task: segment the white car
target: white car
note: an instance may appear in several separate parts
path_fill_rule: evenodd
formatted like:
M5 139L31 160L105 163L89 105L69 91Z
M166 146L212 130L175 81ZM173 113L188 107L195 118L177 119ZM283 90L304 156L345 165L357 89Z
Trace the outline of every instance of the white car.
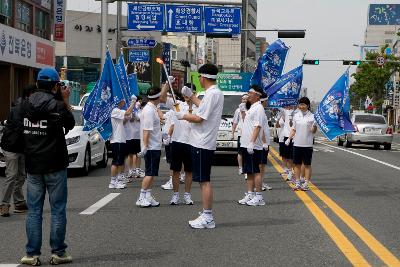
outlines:
M105 141L96 129L89 131L83 131L83 124L82 107L78 106L73 106L73 113L75 120L75 127L70 131L69 131L65 137L68 150L69 169L80 169L83 175L88 175L90 169L93 164L97 164L99 166L104 168L107 166L108 156L107 146L105 145Z
M90 94L91 93L87 93L85 94L84 94L80 100L79 105L79 106L83 108L87 99Z

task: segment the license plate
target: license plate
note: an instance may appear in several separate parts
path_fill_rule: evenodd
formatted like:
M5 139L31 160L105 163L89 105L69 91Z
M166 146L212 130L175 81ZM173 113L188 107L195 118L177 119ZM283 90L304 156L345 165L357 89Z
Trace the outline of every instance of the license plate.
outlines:
M381 134L381 129L369 128L365 128L364 132L370 134Z
M229 146L229 148L233 147L234 144L231 142L217 142L217 147L223 147L228 148Z

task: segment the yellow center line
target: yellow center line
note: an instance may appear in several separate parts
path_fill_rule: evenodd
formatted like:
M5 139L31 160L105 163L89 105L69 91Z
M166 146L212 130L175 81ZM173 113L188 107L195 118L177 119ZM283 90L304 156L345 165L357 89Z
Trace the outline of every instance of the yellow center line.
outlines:
M349 240L338 228L328 217L306 193L302 191L295 191L296 194L302 201L312 214L317 220L330 237L335 243L336 245L342 252L350 262L354 266L371 266L361 254ZM283 172L282 168L275 160L272 156L269 156L269 160L275 168L279 173Z
M310 182L309 184L311 191L333 211L353 232L378 256L386 265L391 266L400 266L400 262L398 258L394 255L382 244L360 224L343 209L324 193L318 189L319 188ZM281 160L280 157L274 148L270 147L270 151L277 159Z

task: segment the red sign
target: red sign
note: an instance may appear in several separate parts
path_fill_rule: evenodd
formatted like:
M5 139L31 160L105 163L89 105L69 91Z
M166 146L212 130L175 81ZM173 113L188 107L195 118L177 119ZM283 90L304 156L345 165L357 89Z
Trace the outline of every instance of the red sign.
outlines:
M53 66L54 64L54 49L53 47L43 43L39 42L37 42L36 45L36 63Z
M65 42L64 41L64 24L55 24L55 33L54 37L55 41Z

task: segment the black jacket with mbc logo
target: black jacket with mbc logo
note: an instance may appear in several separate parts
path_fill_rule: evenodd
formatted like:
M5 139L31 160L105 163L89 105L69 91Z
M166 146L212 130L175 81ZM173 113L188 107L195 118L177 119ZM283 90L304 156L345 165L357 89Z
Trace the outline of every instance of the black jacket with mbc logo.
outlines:
M25 101L23 106L24 118L24 132L26 165L27 173L32 174L46 174L64 170L68 165L68 153L64 134L73 128L75 124L74 118L72 114L68 109L63 101L59 101L54 98L54 95L46 91L38 91L31 95L28 101Z

